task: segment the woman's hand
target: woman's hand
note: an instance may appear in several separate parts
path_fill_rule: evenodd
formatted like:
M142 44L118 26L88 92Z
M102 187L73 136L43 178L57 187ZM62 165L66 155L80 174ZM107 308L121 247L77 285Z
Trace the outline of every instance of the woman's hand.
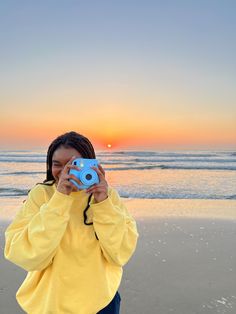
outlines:
M99 163L98 168L94 167L90 167L98 174L99 179L99 183L92 186L85 191L88 193L93 194L95 202L97 203L101 202L107 198L108 196L108 186L107 182L105 178L105 172L101 165Z
M79 184L81 184L81 183L74 175L70 175L69 172L70 169L75 169L79 170L81 169L74 165L72 165L73 160L77 157L72 157L64 167L60 174L59 180L57 184L57 190L62 193L68 195L73 191L78 191L78 188L68 179L72 179L75 181Z

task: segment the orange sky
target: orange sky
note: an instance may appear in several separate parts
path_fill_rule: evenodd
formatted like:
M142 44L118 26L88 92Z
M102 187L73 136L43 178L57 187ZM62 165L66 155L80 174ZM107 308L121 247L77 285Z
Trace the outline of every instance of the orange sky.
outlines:
M200 149L215 148L229 149L234 147L235 143L235 128L234 119L219 117L208 117L204 115L199 117L189 116L184 115L180 116L163 112L157 109L147 113L137 112L133 113L132 105L129 109L127 104L127 109L119 107L113 112L100 111L99 106L92 108L93 115L91 117L89 113L84 113L80 116L79 110L75 108L57 110L54 106L55 114L51 112L47 113L45 109L41 111L30 109L13 113L5 110L5 120L4 115L1 117L0 134L0 140L3 147L18 147L25 148L41 146L46 146L58 135L70 130L74 130L83 134L90 138L96 147L103 149L109 144L118 149L122 148L131 149L138 147L143 148L177 149L190 148Z
M55 14L55 6L43 0L34 3L25 2L18 5L6 1L1 4L0 28L8 30L2 35L0 52L1 68L0 78L1 84L0 107L0 148L12 148L47 147L55 137L67 131L74 130L88 136L97 148L105 148L109 142L116 149L133 149L138 148L151 149L236 149L236 76L235 72L236 30L235 10L227 3L219 2L212 7L211 3L202 3L197 1L178 3L173 2L171 6L165 1L140 2L133 6L133 1L117 2L94 2L92 7L89 2L63 2L57 5Z

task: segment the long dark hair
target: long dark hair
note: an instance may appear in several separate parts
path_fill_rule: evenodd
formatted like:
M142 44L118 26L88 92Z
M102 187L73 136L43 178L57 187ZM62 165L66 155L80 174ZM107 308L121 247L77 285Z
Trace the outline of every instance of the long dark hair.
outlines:
M51 143L48 149L47 156L47 167L46 178L42 184L51 185L55 182L55 180L52 174L52 158L54 153L58 148L62 146L66 148L73 148L77 150L83 158L95 159L96 157L95 152L93 146L89 140L84 136L73 131L66 133L59 136ZM90 206L90 202L92 195L91 193L88 198L87 205L83 212L84 220L84 224L88 226L93 225L93 222L87 222L87 212ZM96 232L94 231L96 239L98 240L98 238Z
M87 158L92 159L96 158L95 152L93 146L89 140L89 139L84 136L73 131L72 131L61 135L56 138L50 145L48 149L47 156L47 167L46 178L44 181L44 183L51 181L54 183L54 178L52 174L52 158L55 151L61 146L65 147L66 148L73 148L75 149L81 154L82 158Z

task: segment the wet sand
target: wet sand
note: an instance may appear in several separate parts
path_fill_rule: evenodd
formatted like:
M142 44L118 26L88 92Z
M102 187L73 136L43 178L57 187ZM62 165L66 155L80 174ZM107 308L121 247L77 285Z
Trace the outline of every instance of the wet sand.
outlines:
M121 314L215 314L219 313L236 314L236 205L235 201L210 201L182 200L126 200L127 206L137 221L140 236L136 252L124 269L124 274L120 290L122 299L121 308ZM17 314L23 313L15 300L15 294L26 274L25 272L9 262L4 260L2 253L0 263L1 267L0 288L0 314ZM3 234L6 226L9 222L3 221L0 224L0 246L2 252L4 244Z
M167 314L171 313L180 314L215 314L219 313L236 314L236 221L231 220L209 219L178 219L168 218L162 219L142 220L138 222L140 237L137 249L135 254L125 269L121 290L123 297L122 314L136 313L141 314Z

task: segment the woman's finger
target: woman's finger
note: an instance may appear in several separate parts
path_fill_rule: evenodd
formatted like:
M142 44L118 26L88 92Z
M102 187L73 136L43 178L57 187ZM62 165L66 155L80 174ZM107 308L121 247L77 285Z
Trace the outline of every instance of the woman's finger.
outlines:
M105 171L101 165L102 164L98 164L98 169L100 170L104 177L105 177Z
M96 167L91 167L97 174L99 178L99 181L105 180L105 177L103 173Z
M105 185L98 184L94 185L86 190L86 191L90 193L90 192L94 193L92 192L106 192L108 188L108 186L106 185Z
M65 165L63 171L64 173L68 173L69 172L71 165L73 167L76 165L72 165L73 160L76 159L76 156L73 156Z
M67 180L71 179L80 185L82 185L82 183L75 175L71 174L69 176L68 174L68 179Z
M75 169L75 170L79 171L82 169L77 166L72 164L68 164L70 165L67 165L67 168L71 169Z

